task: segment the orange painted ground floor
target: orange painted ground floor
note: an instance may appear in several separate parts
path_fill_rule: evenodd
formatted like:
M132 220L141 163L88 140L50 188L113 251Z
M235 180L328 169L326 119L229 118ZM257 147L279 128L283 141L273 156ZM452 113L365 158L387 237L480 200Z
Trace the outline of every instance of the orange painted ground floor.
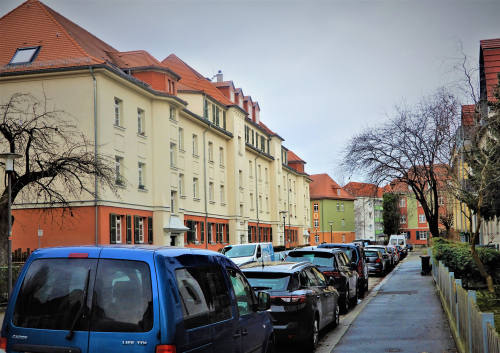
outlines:
M332 232L328 231L322 232L312 232L310 238L310 245L322 244L322 242L331 243L349 243L356 239L356 235L355 232L340 232L336 231Z
M40 247L70 246L102 244L146 244L183 246L207 249L217 251L228 244L255 242L271 242L275 245L282 245L286 242L287 247L292 247L312 242L315 238L303 236L304 229L294 226L286 226L284 234L282 224L274 224L250 222L244 223L234 220L185 214L178 221L182 230L178 232L169 232L165 228L165 224L169 224L170 214L162 211L147 211L128 208L122 208L106 206L98 206L96 215L96 208L92 206L80 206L75 208L70 212L55 208L50 214L37 209L15 209L11 212L15 218L13 225L13 249L19 249L23 252L32 251ZM44 235L38 237L40 229Z
M411 244L422 245L426 245L427 243L427 238L432 237L430 233L429 228L418 228L414 229L401 229L402 232L406 232L407 238L407 242Z

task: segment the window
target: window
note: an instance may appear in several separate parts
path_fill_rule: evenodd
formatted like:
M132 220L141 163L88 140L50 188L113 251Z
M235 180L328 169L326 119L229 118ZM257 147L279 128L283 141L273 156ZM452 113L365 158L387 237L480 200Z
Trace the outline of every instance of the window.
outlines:
M212 142L208 142L208 161L213 163L213 144Z
M254 312L253 310L253 306L256 301L254 294L250 286L245 278L238 272L228 268L228 272L234 292L237 303L238 312L240 316L243 316ZM230 307L230 303L226 304Z
M224 204L225 202L225 196L224 187L222 184L220 187L220 200L221 204Z
M372 231L373 227L373 226L371 223L369 226L369 231Z
M220 147L219 150L219 154L220 166L224 166L224 151L223 147Z
M269 212L269 199L270 198L266 197L266 212Z
M197 194L197 190L198 178L193 178L193 198L195 198L196 199L198 195Z
M124 185L124 183L122 175L123 162L123 158L118 156L115 156L115 181L116 185L120 185L120 186Z
M38 47L20 48L17 50L9 64L20 64L29 63L33 62L36 58L39 52L41 47L39 45Z
M261 140L261 150L265 152L265 136L260 135L262 136L260 136Z
M343 213L345 211L344 204L343 202L341 205L341 209Z
M427 239L429 235L429 231L416 231L416 240L425 240Z
M205 99L204 102L204 118L208 120L209 118L209 104L208 100Z
M119 126L121 126L121 115L122 105L122 101L116 98L115 97L114 104L115 112L115 116L114 125Z
M425 223L426 221L426 219L425 214L420 214L419 217L419 223Z
M184 130L183 128L179 128L178 133L178 141L179 149L182 151L184 151Z
M239 170L239 188L242 189L243 187L243 175L241 170Z
M139 217L138 220L138 239L139 243L144 243L144 219L143 217Z
M120 215L117 215L113 213L110 213L110 244L122 243L122 239L123 229L125 221L125 217Z
M245 142L248 143L249 143L249 128L246 124L244 127L245 133Z
M319 210L319 204L316 204L316 202L313 206L313 208L314 212L318 212Z
M340 205L341 204L337 203L336 208L337 208L337 212L340 212Z
M319 221L320 220L316 219L314 221L314 228L318 228L319 226Z
M223 111L223 126L222 126L225 131L226 129L226 113L227 112Z
M170 107L170 114L169 118L172 120L176 121L177 120L176 117L176 109L172 107Z
M406 198L400 198L399 201L399 207L406 207Z
M406 215L401 215L400 218L400 223L402 224L406 224Z
M345 227L345 219L342 219L342 227Z
M145 176L144 178L145 164L143 163L138 163L138 173L139 189L144 189L145 187Z
M179 195L182 196L184 195L184 174L179 174Z
M268 168L265 168L265 182L268 183Z
M197 135L193 134L192 139L193 155L198 156L198 139Z
M337 189L337 195L339 195L340 197L341 193L340 189Z
M171 191L171 214L174 214L178 213L176 212L175 201L175 196L176 192L175 191Z
M213 202L213 182L209 182L209 192L208 190L209 196L209 201L212 202Z
M138 129L138 134L143 135L145 134L144 123L144 111L139 109L138 109L137 113Z
M175 167L176 165L176 146L174 143L170 143L170 165L171 167Z
M262 200L262 196L260 194L259 197L259 211L262 212L263 210Z
M439 196L438 199L438 205L440 206L444 206L445 201L445 197L443 196Z

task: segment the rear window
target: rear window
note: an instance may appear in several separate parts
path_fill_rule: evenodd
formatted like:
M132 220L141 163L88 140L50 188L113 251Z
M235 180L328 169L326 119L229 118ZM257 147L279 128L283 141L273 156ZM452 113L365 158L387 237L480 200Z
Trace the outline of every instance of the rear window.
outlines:
M353 248L349 247L336 247L346 254L349 259L351 263L357 263L358 259L357 251Z
M288 262L298 262L307 261L319 266L328 267L334 267L334 257L333 253L319 252L304 252L290 252L286 260Z
M284 291L288 289L288 285L290 280L290 274L282 273L275 273L253 272L246 272L245 270L244 274L251 286L256 290L265 290Z
M75 329L77 331L87 331L89 327L88 315L92 290L97 263L97 259L78 259L37 259L31 263L22 283L16 302L12 319L14 326L28 328L54 330L69 330L82 304L85 285L89 267L91 271L89 279L89 292L85 309L85 315L81 315Z
M396 245L397 243L397 239L391 239L390 244L392 245Z
M376 251L365 251L365 256L368 257L378 257L378 252Z

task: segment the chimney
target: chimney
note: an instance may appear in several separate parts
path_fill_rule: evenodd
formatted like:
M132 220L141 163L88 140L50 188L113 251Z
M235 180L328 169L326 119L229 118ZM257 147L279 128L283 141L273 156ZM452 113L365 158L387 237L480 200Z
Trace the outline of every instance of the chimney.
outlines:
M222 82L223 80L223 75L220 69L216 75L217 79L217 82Z

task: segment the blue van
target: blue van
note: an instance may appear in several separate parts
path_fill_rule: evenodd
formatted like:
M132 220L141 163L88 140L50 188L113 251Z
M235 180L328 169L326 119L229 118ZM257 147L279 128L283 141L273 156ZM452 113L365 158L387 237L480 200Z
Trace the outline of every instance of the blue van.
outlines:
M36 250L28 259L15 285L6 311L1 333L1 347L8 352L62 352L66 353L133 352L147 353L202 352L274 352L275 343L271 318L267 311L270 307L269 293L260 292L256 295L238 267L225 256L213 251L170 247L112 245L51 248Z

